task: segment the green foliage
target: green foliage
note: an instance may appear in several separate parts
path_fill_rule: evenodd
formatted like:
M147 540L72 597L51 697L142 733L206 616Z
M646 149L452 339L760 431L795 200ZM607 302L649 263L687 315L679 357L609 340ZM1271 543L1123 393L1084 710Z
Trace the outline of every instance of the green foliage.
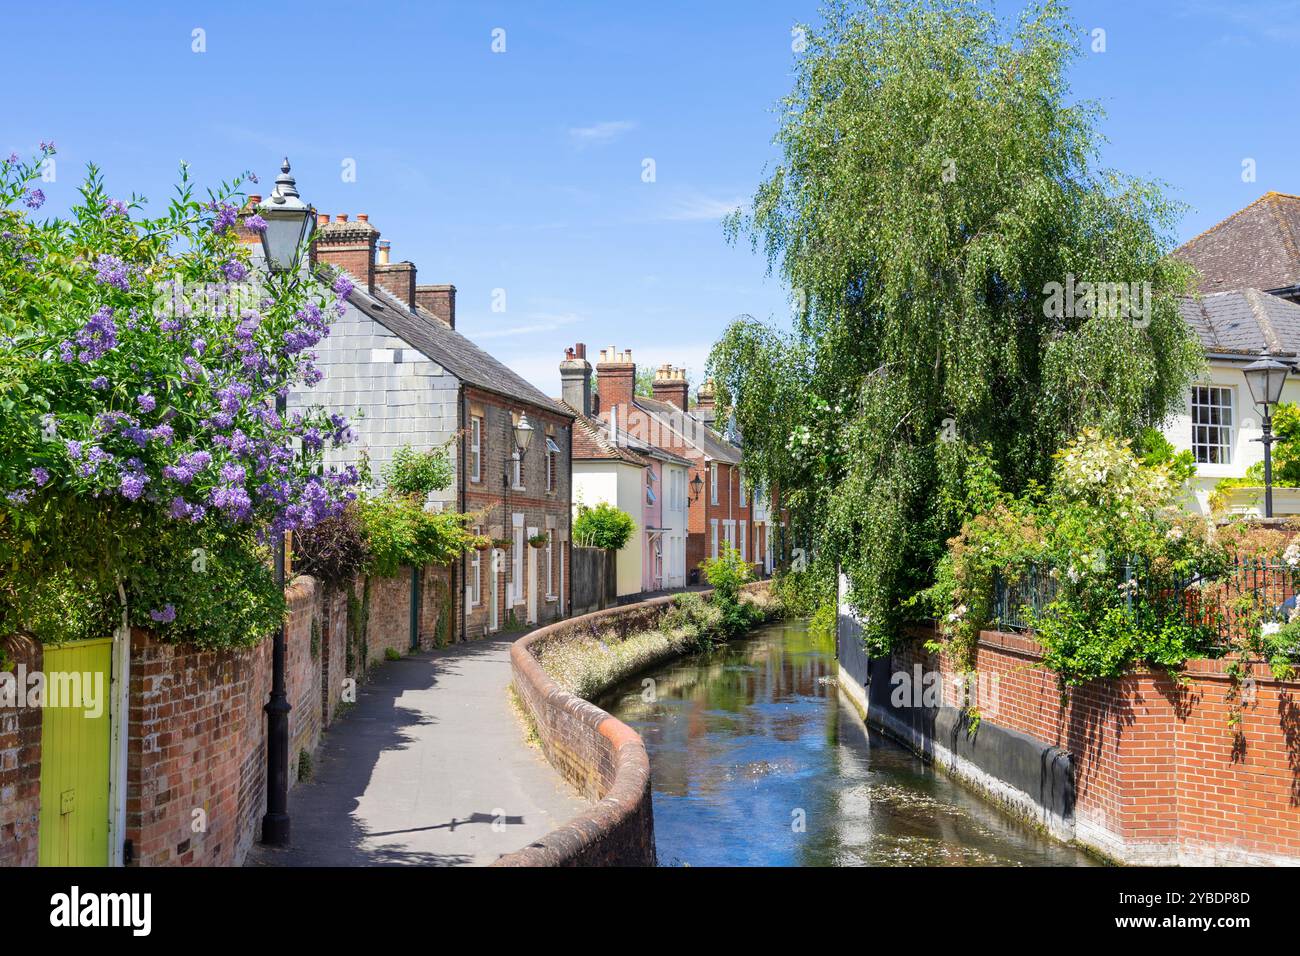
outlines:
M702 564L704 578L713 589L710 603L720 610L722 635L727 639L735 637L752 627L755 622L750 605L741 603L741 587L753 579L752 567L744 561L738 550L728 545L722 548L719 557L706 560Z
M387 489L399 495L417 495L423 497L432 492L445 490L450 487L455 477L450 458L445 447L418 452L414 451L410 445L404 445L395 452L392 460L384 472L384 479Z
M749 235L791 290L797 313L789 335L746 318L731 325L710 356L720 404L732 407L743 435L746 472L757 482L780 490L795 539L828 558L820 574L840 564L849 580L849 597L874 647L889 647L908 612L907 597L931 584L946 541L961 528L974 465L983 456L1011 495L1049 480L1052 452L1087 426L1130 438L1167 417L1202 361L1199 348L1177 312L1176 297L1187 289L1188 269L1169 257L1178 210L1154 185L1098 171L1098 109L1068 100L1067 72L1080 38L1056 1L1032 5L1009 30L987 5L969 0L867 0L859 6L834 5L821 25L807 28L807 51L796 58L794 87L779 108L781 162L759 189L748 212L728 222L731 237ZM1149 283L1149 307L1142 321L1097 298L1056 311L1048 290L1070 282Z
M254 645L275 631L287 610L283 592L275 583L269 549L257 543L255 533L249 529L223 529L204 525L196 529L177 523L155 540L156 555L150 563L135 565L128 578L128 602L132 624L149 629L165 640L213 648Z
M289 419L274 413L276 396L319 375L307 346L322 337L342 294L294 274L266 275L254 268L236 227L243 179L221 184L201 198L183 165L175 197L151 216L142 197L114 200L92 164L68 217L38 220L23 208L34 207L42 161L55 150L47 143L36 161L0 160L0 568L0 633L24 628L45 641L105 636L121 617L119 582L125 584L131 620L167 638L212 647L254 643L274 630L283 600L269 593L265 553L253 543L256 532L306 525L343 505L355 476L323 467L324 450L348 441L346 422L309 407ZM191 569L194 548L209 554L204 573Z
M777 575L771 585L791 615L801 617L810 617L820 612L822 608L829 606L834 613L837 594L835 573L833 567L824 568L819 565L824 559L819 556L804 570L792 569Z
M401 660L402 656L400 652L394 648L390 647L385 649L384 656L386 661L392 662Z
M358 512L370 556L368 570L385 577L395 576L404 567L422 567L427 564L446 564L467 550L476 539L466 528L468 517L457 513L427 511L418 497L385 493L359 499Z
M579 505L578 514L573 523L572 533L574 541L582 546L611 550L618 550L625 546L637 529L637 525L630 515L610 503L601 503L593 507Z
M1130 442L1106 437L1096 430L1086 430L1056 455L1051 491L1033 490L1021 497L1000 494L989 508L967 520L939 564L935 583L918 602L934 614L963 667L972 670L978 634L991 620L995 574L1011 582L1022 581L1032 565L1053 578L1056 598L1032 618L1035 635L1046 651L1045 662L1068 685L1121 674L1140 664L1171 669L1206 650L1212 638L1207 625L1190 623L1184 586L1199 575L1210 579L1226 570L1230 557L1223 543L1214 541L1209 523L1179 507L1184 485L1172 478L1173 463L1151 465L1134 455Z
M695 650L706 651L727 639L723 608L716 602L706 601L699 593L686 593L675 596L672 607L665 613L661 621L661 629L679 637Z
M1142 430L1135 443L1135 451L1147 466L1153 467L1166 465L1171 479L1179 484L1184 484L1194 477L1197 469L1193 453L1188 449L1179 452L1159 429L1149 427Z
M1274 409L1272 424L1275 442L1272 448L1272 479L1274 487L1300 487L1300 406L1293 403L1279 403ZM1216 512L1225 511L1229 503L1227 492L1235 488L1263 488L1265 483L1263 461L1258 461L1248 467L1243 476L1224 478L1217 482L1210 500L1211 509Z

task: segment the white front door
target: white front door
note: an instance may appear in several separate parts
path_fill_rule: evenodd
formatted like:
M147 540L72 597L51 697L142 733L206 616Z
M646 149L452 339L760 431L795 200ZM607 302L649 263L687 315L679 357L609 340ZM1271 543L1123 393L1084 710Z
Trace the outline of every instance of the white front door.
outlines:
M490 620L490 631L495 632L499 627L499 593L498 589L499 573L503 565L503 555L500 549L494 547L491 551L490 568L491 572L491 582L490 587L491 597Z
M522 514L514 514L513 519L513 542L511 560L512 565L509 603L512 608L523 600L523 553L526 546Z
M527 623L536 623L538 619L538 588L537 584L538 558L539 550L528 545L526 589L527 605ZM528 537L534 537L538 532L535 527L529 527L528 532Z

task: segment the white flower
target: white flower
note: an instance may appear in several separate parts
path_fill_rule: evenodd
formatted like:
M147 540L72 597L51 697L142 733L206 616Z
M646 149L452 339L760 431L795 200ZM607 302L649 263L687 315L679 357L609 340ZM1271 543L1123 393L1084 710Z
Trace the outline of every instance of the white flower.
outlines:
M1180 541L1184 536L1184 531L1179 527L1175 526L1170 528L1166 535L1167 538L1172 541Z
M1269 622L1261 625L1261 635L1266 636L1274 635L1280 631L1282 627L1282 624L1277 622Z

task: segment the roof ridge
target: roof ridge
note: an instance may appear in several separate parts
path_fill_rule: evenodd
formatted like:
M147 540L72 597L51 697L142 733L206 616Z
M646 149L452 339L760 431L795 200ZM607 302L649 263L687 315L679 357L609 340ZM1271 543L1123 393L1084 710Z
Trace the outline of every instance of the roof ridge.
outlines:
M1269 352L1273 353L1282 351L1280 340L1264 305L1262 299L1263 293L1255 289L1245 289L1241 291L1248 304L1252 314L1260 328Z
M1270 212L1282 235L1284 245L1293 261L1300 259L1300 248L1297 244L1296 237L1290 223L1279 208L1278 198L1297 198L1274 192L1269 192L1266 197L1270 199L1269 206Z
M1274 193L1270 191L1264 194L1246 206L1238 210L1222 220L1206 229L1197 235L1187 240L1174 250L1174 254L1211 234L1260 203L1269 199Z

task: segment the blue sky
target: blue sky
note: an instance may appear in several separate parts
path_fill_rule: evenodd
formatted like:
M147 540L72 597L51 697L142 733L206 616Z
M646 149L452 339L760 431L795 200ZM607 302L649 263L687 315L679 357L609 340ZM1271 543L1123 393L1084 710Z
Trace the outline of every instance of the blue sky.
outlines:
M0 150L30 153L43 138L58 143L58 179L44 188L56 213L69 204L86 161L96 161L115 192L141 191L162 205L182 158L202 184L251 168L269 185L281 155L290 155L304 197L324 213L368 214L400 258L416 262L420 281L457 284L459 328L551 393L558 392L558 363L567 344L632 348L640 364L685 364L698 380L710 343L739 312L786 320L787 296L760 256L724 241L719 216L748 197L773 161L774 105L791 84L791 27L817 19L816 1L716 3L295 3L226 2L177 5L40 3L6 12L6 65L12 95L0 133ZM1099 99L1107 110L1105 165L1161 180L1189 207L1178 234L1187 239L1270 189L1299 193L1296 55L1300 39L1300 0L1079 0L1071 9L1080 27L1105 29L1105 53L1084 52L1071 75L1075 96ZM192 52L194 29L203 29L207 52ZM1255 160L1256 182L1241 179L1244 159ZM505 312L491 311L495 289L505 289ZM505 53L491 50L496 28L505 30ZM641 178L645 159L655 163L655 182ZM348 160L355 161L356 182L342 179ZM1020 4L997 2L999 13L1015 13Z

